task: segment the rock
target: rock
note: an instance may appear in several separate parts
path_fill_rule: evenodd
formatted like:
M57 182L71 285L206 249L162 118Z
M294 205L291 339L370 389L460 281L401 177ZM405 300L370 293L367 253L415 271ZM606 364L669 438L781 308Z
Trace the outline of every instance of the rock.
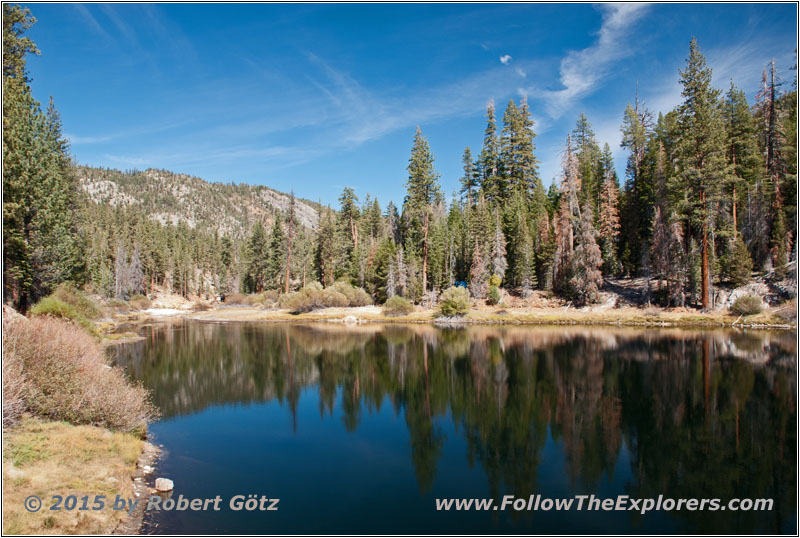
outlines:
M25 474L23 471L17 469L12 465L7 469L6 474L10 479L24 478Z
M352 315L349 315L342 319L345 324L356 324L360 321L359 320L358 318Z
M157 478L155 482L155 489L160 492L166 492L174 490L174 484L172 480L165 478Z

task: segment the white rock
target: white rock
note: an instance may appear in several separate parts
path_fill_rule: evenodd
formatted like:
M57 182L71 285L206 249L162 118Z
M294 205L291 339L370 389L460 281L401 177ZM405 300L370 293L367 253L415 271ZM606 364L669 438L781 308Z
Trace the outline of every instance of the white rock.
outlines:
M166 492L174 490L174 484L172 480L164 478L157 478L155 482L155 487L157 491L162 492Z

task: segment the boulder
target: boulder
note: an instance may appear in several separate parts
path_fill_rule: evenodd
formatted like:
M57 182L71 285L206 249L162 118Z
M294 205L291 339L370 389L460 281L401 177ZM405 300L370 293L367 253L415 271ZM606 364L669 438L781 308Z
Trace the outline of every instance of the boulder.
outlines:
M172 480L165 478L157 478L155 482L155 489L159 492L168 492L174 490L174 484Z

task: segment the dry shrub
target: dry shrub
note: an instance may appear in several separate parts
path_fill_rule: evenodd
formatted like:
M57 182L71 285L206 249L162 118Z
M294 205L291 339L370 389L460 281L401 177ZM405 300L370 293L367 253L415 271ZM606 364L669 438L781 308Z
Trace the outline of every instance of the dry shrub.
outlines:
M280 306L290 309L293 313L297 314L311 311L319 308L364 306L372 303L370 296L362 288L356 288L345 282L341 281L329 287L323 289L319 283L313 282L297 292L281 296L279 302Z
M25 408L25 403L24 399L26 387L26 381L22 368L22 364L17 354L4 354L2 361L2 405L3 415L2 424L4 428L14 425L18 420ZM12 323L19 323L19 321L10 321L3 320L3 331L4 335L6 331L6 326Z
M238 305L245 304L247 298L245 295L238 293L234 293L225 296L224 303L230 305Z
M278 302L280 298L280 293L276 290L268 290L263 293L263 304L270 307L275 306Z
M207 302L201 301L197 301L193 303L192 308L193 311L207 311L211 309L212 307Z
M126 379L122 370L108 366L103 350L91 336L72 323L48 317L38 317L29 320L21 321L3 327L3 350L4 360L18 361L26 380L25 400L27 408L41 416L78 424L90 424L143 434L147 422L157 414L150 402L148 392L140 385L131 385Z
M762 303L760 298L752 295L745 295L736 299L730 308L733 313L744 316L757 314L761 312L763 309Z
M133 308L139 310L145 310L151 307L151 301L145 295L137 294L130 297L128 304Z

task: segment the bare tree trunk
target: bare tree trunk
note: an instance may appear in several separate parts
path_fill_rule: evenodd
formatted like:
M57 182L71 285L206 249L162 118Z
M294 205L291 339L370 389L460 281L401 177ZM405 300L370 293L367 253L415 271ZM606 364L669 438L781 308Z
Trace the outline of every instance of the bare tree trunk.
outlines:
M709 271L708 248L707 225L706 219L704 215L702 226L702 258L701 277L702 281L701 288L701 298L703 309L708 309L710 304L709 291ZM705 210L705 191L701 189L701 204Z
M428 251L428 237L429 221L428 210L427 207L425 211L424 224L423 254L423 295L427 290L427 273Z

